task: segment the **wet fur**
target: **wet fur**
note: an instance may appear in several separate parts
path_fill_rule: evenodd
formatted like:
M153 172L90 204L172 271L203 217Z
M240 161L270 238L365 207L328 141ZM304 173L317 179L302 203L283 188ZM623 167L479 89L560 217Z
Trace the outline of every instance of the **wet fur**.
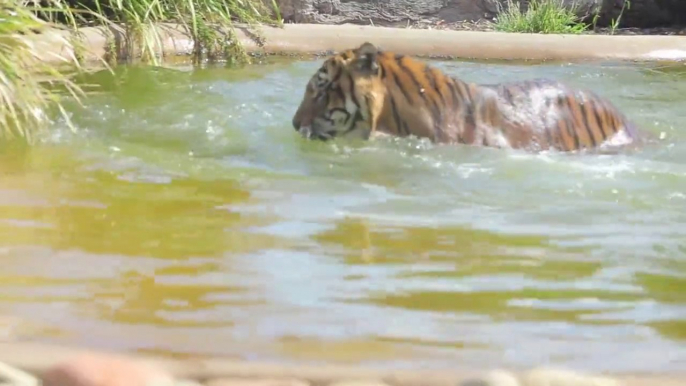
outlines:
M637 128L611 102L587 90L576 89L552 80L542 79L486 85L465 82L411 57L381 51L369 42L358 47L328 58L308 82L302 101L293 118L293 125L304 137L325 140L341 137L369 138L374 133L382 133L403 137L412 135L439 143L449 143L542 150L554 149L564 151L595 149L619 139L626 144L633 142L638 138Z

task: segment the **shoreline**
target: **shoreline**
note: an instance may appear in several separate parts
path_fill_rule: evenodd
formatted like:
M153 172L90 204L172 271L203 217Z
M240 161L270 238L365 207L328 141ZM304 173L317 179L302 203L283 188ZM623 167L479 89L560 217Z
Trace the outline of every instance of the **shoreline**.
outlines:
M527 34L441 29L420 29L353 25L285 24L283 28L261 25L259 30L263 38L259 43L237 23L236 31L246 51L251 54L264 55L306 56L328 54L357 46L368 40L383 49L413 56L435 58L485 60L616 61L655 62L677 62L686 61L686 37L677 35L614 35L592 34L568 35L546 34ZM42 54L42 60L55 62L64 61L64 57L75 57L76 52L59 40L72 34L66 30L51 29L31 38ZM80 29L83 49L78 52L85 62L97 62L106 58L113 42L107 38L108 32L105 27L85 27ZM177 24L160 24L162 50L157 52L168 58L189 56L192 52L193 40ZM109 28L109 34L113 33L118 58L126 58L130 55L119 42L125 41L123 33Z
M0 342L0 362L4 363L39 377L51 367L72 358L86 354L110 354L161 368L175 378L200 382L229 381L225 384L245 385L252 383L262 386L303 386L332 384L354 386L518 386L544 386L554 384L560 386L674 386L686 384L686 374L594 374L561 369L540 367L525 371L510 371L506 369L443 370L387 370L338 365L284 365L217 358L187 359L173 359L156 356L130 353L116 353L82 348L23 342ZM517 379L520 383L488 383L494 372L507 375L509 379ZM530 381L535 377L537 382ZM522 381L528 378L529 382Z

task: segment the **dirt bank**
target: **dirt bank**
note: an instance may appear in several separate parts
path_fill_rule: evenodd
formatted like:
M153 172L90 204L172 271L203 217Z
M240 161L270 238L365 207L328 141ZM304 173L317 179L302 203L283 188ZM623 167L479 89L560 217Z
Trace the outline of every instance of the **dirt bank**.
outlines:
M321 54L353 47L365 41L370 41L386 50L391 50L409 55L478 59L547 60L577 61L590 60L672 61L677 60L686 60L686 38L679 36L548 35L468 31L413 29L343 25L286 24L283 29L265 26L261 28L265 39L265 45L259 44L248 34L240 32L241 39L249 52L272 54ZM192 40L177 26L165 25L160 28L163 37L162 41L164 54L170 56L188 55L192 49ZM102 27L82 28L86 50L83 54L86 60L96 60L106 56L108 47L112 46ZM40 35L36 43L42 48L44 60L56 61L59 55L69 54L64 45L57 43L56 35L64 35L69 32L53 30ZM125 49L118 45L119 57L127 56Z
M507 378L510 383L490 380L494 373L483 369L476 369L472 372L443 370L431 371L381 370L341 366L290 366L219 359L171 359L129 354L129 358L142 361L165 370L178 379L186 379L213 385L296 386L329 385L344 386L438 386L553 386L674 386L686 384L686 376L634 375L608 376L588 375L559 370L547 370L541 369L524 372L512 372L501 370L499 379ZM0 361L38 376L42 374L50 367L81 354L88 353L85 349L55 346L35 343L6 343L0 343Z

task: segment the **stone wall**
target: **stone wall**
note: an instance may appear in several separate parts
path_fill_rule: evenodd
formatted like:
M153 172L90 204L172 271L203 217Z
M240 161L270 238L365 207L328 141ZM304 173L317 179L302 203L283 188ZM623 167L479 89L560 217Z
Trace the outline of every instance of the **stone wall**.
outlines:
M390 26L403 26L419 22L436 22L440 20L450 23L465 21L492 20L497 14L499 9L506 4L506 0L277 0L285 22L325 24L342 24L349 23L356 24ZM630 0L630 8L624 11L620 27L666 27L686 23L686 0ZM569 5L576 3L579 15L589 17L596 11L600 12L599 25L606 25L620 14L624 0L563 0ZM526 7L526 0L522 2Z
M629 0L630 7L626 8L622 17L621 27L637 27L641 28L660 27L682 26L686 25L686 0ZM625 0L604 0L604 13L607 18L616 17L621 12L622 6Z

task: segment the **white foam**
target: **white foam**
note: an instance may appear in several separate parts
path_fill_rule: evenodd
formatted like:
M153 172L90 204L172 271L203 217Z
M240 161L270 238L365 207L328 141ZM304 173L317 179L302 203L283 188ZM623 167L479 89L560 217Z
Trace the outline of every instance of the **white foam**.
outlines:
M619 147L631 144L633 142L633 138L632 138L627 134L626 129L618 132L609 139L604 142L600 147L602 149L613 147Z
M643 55L643 57L653 59L666 59L675 60L686 59L686 50L671 49L669 50L658 50L652 51L647 54Z

